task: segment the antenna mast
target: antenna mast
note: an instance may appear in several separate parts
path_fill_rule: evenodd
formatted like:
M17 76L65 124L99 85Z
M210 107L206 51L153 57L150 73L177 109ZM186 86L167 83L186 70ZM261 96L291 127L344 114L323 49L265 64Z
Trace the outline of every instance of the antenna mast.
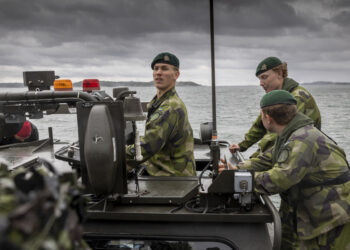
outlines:
M212 121L213 125L212 132L212 138L210 146L211 156L212 165L213 171L213 179L214 177L215 179L218 174L218 163L220 159L220 148L217 136L216 112L216 99L215 78L215 62L214 35L214 23L213 4L213 0L209 0L210 8L210 29L211 51L211 61L212 95Z

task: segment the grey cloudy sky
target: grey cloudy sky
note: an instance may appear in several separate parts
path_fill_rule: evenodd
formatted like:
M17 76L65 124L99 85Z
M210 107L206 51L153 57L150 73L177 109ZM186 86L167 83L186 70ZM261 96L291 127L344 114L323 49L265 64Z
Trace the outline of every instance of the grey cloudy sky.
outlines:
M55 70L56 75L78 81L87 78L116 81L152 81L150 62L158 52L168 51L176 54L180 60L181 81L194 81L201 84L209 85L211 81L210 68L209 6L209 0L30 0L0 0L0 82L22 82L22 71L43 70ZM350 53L350 0L214 0L216 71L216 81L218 85L231 85L258 84L254 74L257 64L264 58L271 55L279 57L288 63L290 76L301 82L324 81L349 81Z

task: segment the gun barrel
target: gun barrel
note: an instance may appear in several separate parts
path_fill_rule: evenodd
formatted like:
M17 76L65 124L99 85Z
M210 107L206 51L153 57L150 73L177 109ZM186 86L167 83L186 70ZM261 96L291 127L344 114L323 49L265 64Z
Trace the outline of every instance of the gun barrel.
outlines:
M44 100L49 100L54 101L55 99L66 98L76 98L85 101L98 101L96 97L84 92L78 91L64 91L66 92L58 91L42 91L38 92L34 91L27 91L25 92L10 92L0 93L0 102L5 102L18 101L23 102L27 101Z

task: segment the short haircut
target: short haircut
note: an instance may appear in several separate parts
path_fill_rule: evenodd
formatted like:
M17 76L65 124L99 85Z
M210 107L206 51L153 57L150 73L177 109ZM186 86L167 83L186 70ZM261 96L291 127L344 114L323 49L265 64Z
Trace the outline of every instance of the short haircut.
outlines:
M262 108L262 113L267 114L271 117L272 117L275 122L279 125L285 125L287 124L293 119L297 112L297 108L296 105L292 104L276 104L278 105L269 106Z
M288 63L284 62L283 63L271 69L274 71L278 73L279 72L283 73L282 74L283 79L287 78L288 77L288 73L287 64Z

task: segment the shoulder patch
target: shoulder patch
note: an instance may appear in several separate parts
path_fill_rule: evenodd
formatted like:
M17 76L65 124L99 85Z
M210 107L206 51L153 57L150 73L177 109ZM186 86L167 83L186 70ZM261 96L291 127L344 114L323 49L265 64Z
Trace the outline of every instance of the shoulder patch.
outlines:
M161 115L161 112L158 111L153 114L152 115L150 118L150 121L154 121L158 119Z
M289 150L287 149L283 149L279 155L277 161L278 163L282 163L286 161L289 157Z

